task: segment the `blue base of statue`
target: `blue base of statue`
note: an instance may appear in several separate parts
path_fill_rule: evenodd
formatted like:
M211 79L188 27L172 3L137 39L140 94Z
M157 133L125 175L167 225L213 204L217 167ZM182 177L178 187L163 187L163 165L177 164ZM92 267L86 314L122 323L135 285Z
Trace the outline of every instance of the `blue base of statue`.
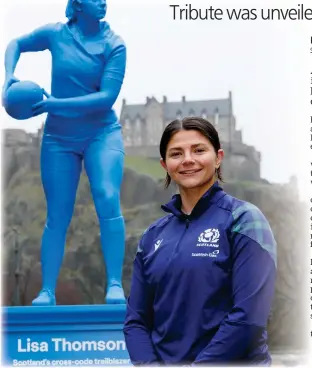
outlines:
M126 347L122 330L126 309L125 305L74 305L76 306L22 307L7 307L2 309L3 327L2 349L3 365L16 366L66 366L125 365L131 365Z

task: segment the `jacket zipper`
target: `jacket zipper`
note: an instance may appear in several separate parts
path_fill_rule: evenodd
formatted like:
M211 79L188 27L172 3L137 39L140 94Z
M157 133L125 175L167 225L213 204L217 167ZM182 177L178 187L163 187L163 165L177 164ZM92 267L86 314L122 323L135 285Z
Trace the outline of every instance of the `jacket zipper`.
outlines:
M189 227L190 222L189 219L186 219L185 222L185 227L182 235L179 239L179 240L176 244L173 251L170 259L167 266L163 276L161 277L164 277L170 267L170 266L174 259L178 251L179 247L180 244L186 232Z
M172 254L172 258L174 258L174 257L178 251L179 250L179 246L185 234L188 229L190 224L190 220L187 218L185 221L185 228L182 235L179 239L179 240L176 244L174 250Z
M188 219L186 219L186 229L188 229L190 224L190 220Z

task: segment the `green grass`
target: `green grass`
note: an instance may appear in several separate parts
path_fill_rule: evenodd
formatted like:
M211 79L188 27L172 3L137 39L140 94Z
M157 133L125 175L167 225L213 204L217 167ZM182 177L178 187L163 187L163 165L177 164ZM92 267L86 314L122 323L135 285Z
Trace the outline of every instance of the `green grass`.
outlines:
M143 157L127 156L126 154L125 159L125 167L132 169L138 173L148 175L157 180L157 179L161 179L165 178L165 170L162 168L158 159L152 159Z

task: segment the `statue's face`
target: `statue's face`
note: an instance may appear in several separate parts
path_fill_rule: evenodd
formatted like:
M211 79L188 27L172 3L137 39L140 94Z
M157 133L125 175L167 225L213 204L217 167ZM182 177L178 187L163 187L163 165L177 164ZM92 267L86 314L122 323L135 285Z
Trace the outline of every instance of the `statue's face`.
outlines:
M84 14L85 15L89 18L92 19L100 20L104 18L106 14L107 8L106 0L82 0L81 3L81 9Z

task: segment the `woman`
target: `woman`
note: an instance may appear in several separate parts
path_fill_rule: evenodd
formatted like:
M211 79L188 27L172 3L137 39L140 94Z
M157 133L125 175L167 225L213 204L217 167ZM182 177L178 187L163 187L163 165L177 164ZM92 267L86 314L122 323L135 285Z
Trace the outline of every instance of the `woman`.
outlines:
M224 155L217 132L209 122L199 117L172 121L166 128L160 142L161 164L167 172L166 187L173 180L180 191L169 203L162 207L168 214L150 226L142 236L134 263L133 276L124 329L125 338L130 357L134 365L178 365L243 364L270 365L270 356L268 351L266 326L273 297L276 271L275 258L275 242L268 222L257 207L232 197L224 192L217 182L221 179L220 166Z
M47 219L43 234L41 254L43 285L38 297L33 301L33 305L54 305L56 284L64 253L66 233L71 220L83 161L89 179L92 193L100 225L102 249L106 266L107 282L106 303L126 303L122 286L122 268L124 256L125 228L120 205L120 189L122 178L124 158L124 150L120 125L112 107L118 97L124 78L126 62L126 48L122 39L111 30L108 23L102 20L106 13L106 0L69 0L66 11L68 22L45 25L29 34L12 41L7 48L5 58L6 79L3 89L4 101L6 91L11 84L17 81L14 72L21 53L50 50L52 57L52 97L45 93L48 98L33 106L33 116L48 112L42 143L41 160L41 175L47 203Z

